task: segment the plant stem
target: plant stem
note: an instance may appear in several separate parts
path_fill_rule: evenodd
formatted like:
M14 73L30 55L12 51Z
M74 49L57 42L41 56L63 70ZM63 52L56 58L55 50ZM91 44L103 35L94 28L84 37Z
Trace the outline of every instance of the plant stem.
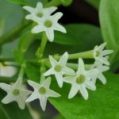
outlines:
M41 58L43 55L47 42L47 38L45 33L43 31L42 37L41 44L37 51L36 52L36 56L39 58Z
M92 49L91 51L81 52L82 53L69 54L69 59L74 59L83 58L90 59L94 58Z

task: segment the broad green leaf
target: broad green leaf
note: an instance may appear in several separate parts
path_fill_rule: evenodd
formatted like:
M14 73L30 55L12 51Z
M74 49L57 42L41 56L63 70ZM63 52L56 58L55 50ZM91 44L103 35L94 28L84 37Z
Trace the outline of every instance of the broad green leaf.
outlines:
M53 83L53 88L59 92L62 96L61 98L57 99L50 99L50 101L55 107L65 118L66 119L119 119L119 83L119 75L116 75L109 73L106 74L107 79L107 83L106 85L102 85L102 84L98 82L97 85L97 90L93 92L94 91L89 91L89 98L86 102L79 94L74 98L70 100L67 99L67 96L70 88L69 85L64 85L63 89L61 89L59 90Z
M5 59L13 59L14 57L14 51L16 48L18 44L18 40L15 40L15 41L8 43L5 44L1 46L1 49L0 58Z
M20 118L25 119L32 119L32 118L27 109L23 110L21 110L14 104L10 104L6 105L0 104L0 118L3 119L22 119Z
M102 41L101 33L99 28L95 26L86 24L71 24L66 26L67 32L67 34L64 34L57 32L55 38L54 42L65 45L68 45L72 47L78 47L83 50L87 47L88 48L86 49L91 48L98 44Z
M101 27L104 39L108 44L108 45L109 48L113 48L115 50L119 49L118 44L119 46L119 36L118 32L119 28L119 21L118 23L119 17L118 13L119 9L119 1L117 0L110 1L108 0L102 0L100 6L100 19Z
M103 36L105 42L107 42L108 48L110 48L114 50L114 52L112 56L112 60L111 58L112 63L117 63L119 61L119 57L117 57L119 54L119 32L118 34L119 30L119 17L118 13L119 9L119 0L112 0L114 1L110 0L111 1L107 0L102 0L100 6L100 20L101 28Z
M0 37L0 44L6 41L3 40L6 40L6 36L7 37L16 30L19 30L17 29L21 28L22 24L23 14L22 8L20 6L11 4L6 0L0 0L0 21L2 21L3 25L1 26L0 24L0 30L2 27L2 33ZM9 36L9 38L7 40L11 38ZM15 33L14 35L16 35ZM14 40L13 38L12 40Z
M100 4L100 1L102 0L85 0L96 8L98 9Z
M19 4L22 5L34 5L39 1L43 1L41 0L7 0L13 3Z

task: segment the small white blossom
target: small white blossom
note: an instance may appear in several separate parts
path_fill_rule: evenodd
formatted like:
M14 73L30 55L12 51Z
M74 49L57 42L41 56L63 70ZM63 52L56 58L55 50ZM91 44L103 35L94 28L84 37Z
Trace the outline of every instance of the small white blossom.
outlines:
M28 6L24 6L23 8L29 12L31 13L27 15L26 18L26 19L36 21L43 18L43 17L51 15L52 13L56 11L57 7L55 7L43 8L43 6L41 2L38 2L35 8Z
M7 104L11 102L16 101L17 102L20 109L24 109L25 107L25 101L30 93L30 91L28 91L22 83L22 80L20 79L19 78L16 82L10 85L5 83L0 83L0 88L7 92L7 95L4 99L3 97L2 103Z
M55 75L57 82L60 88L61 87L63 86L63 79L64 81L63 75L68 74L73 74L74 72L72 69L66 66L68 59L69 56L67 52L65 52L61 57L59 60L60 61L56 61L52 56L49 56L49 59L52 67L46 72L45 71L44 76Z
M51 83L51 79L49 78L45 80L40 84L39 84L30 80L28 80L28 84L33 87L34 90L30 97L26 100L26 102L30 102L36 99L39 99L42 110L45 111L48 97L58 97L61 95L59 94L58 93L54 91L49 88Z
M107 84L105 83L107 82L105 77L103 73L108 70L109 70L109 66L101 64L102 63L97 62L96 61L92 67L92 69L93 67L96 71L92 80L94 80L95 84L97 79L99 79L103 84Z
M68 96L69 99L73 98L76 94L80 91L81 94L86 101L88 98L88 93L86 88L90 89L91 90L96 90L96 88L95 84L91 79L90 75L90 71L87 71L85 69L84 63L82 59L79 59L78 69L76 73L73 74L75 75L65 77L65 82L70 83L71 85L71 89ZM91 71L93 73L95 73L95 71Z
M60 31L61 32L66 33L66 31L64 27L58 23L58 21L62 16L63 14L60 12L55 13L54 15L50 16L44 16L40 21L38 18L37 22L38 24L32 29L32 33L36 33L45 32L48 39L48 40L52 42L54 39L54 30Z
M101 44L100 46L96 46L93 51L94 58L96 61L97 62L101 62L102 64L109 65L110 64L108 60L108 55L112 53L114 51L112 50L104 50L104 49L106 45L106 43Z
M12 66L8 66L1 63L0 64L0 76L3 77L11 77L15 75L17 71L17 69L16 68Z

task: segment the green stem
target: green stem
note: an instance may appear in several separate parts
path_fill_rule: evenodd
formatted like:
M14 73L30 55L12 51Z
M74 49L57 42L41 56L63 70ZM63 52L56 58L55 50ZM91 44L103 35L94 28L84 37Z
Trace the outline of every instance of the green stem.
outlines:
M94 58L92 49L91 51L81 52L82 53L69 54L69 59L76 59L81 58L90 59Z
M45 33L43 33L40 47L38 49L36 52L36 56L39 58L41 58L43 55L47 42L47 38Z
M24 79L23 78L24 72L25 64L24 62L21 66L21 68L18 75L18 80Z

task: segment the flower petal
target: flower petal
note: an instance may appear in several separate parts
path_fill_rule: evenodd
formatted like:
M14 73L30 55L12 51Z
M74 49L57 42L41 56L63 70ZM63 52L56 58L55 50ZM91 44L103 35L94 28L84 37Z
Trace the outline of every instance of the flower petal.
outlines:
M47 103L47 97L43 96L41 96L40 99L40 104L43 111L45 111Z
M80 92L84 99L87 100L88 98L88 93L85 87L83 86L80 87Z
M47 39L48 37L49 41L53 42L51 41L54 41L54 31L51 29L47 29L46 31Z
M68 60L68 56L69 58L68 52L65 52L61 57L59 61L60 64L64 66L64 64L65 66Z
M63 86L63 78L61 74L60 73L56 73L55 76L58 84L60 88Z
M68 98L69 99L73 98L78 92L79 88L78 90L77 86L73 85L72 86L69 93Z
M34 91L31 95L32 96L29 96L26 100L26 102L30 102L33 101L38 98L38 93Z
M107 84L105 83L107 82L105 77L101 72L98 77L98 78L103 84Z

